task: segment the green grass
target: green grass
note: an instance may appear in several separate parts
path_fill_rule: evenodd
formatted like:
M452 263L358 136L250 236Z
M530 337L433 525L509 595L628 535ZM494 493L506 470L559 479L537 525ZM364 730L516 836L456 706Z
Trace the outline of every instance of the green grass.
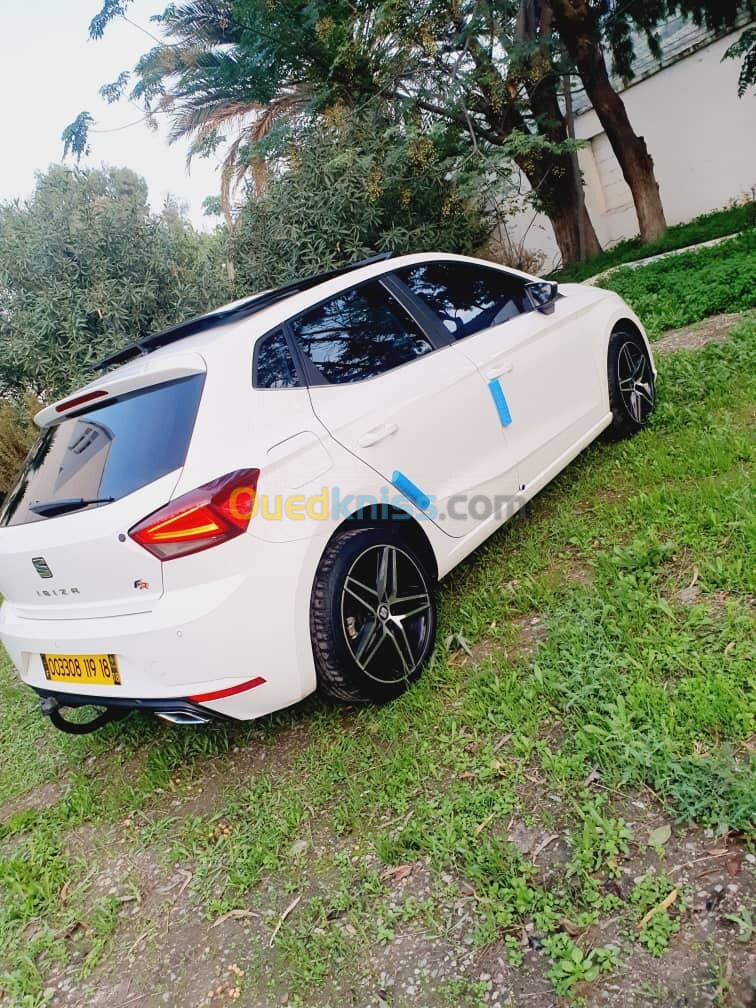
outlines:
M665 330L684 326L719 313L744 311L756 307L756 228L721 245L680 254L645 266L621 269L602 280L600 286L615 291L628 302L642 320L652 340L658 338Z
M637 934L637 922L664 886L656 878L624 900L607 889L636 839L612 803L650 787L680 827L692 820L718 830L749 831L756 813L756 777L746 744L754 714L751 596L754 591L750 420L756 381L756 320L744 321L731 342L660 359L659 406L649 429L626 443L593 445L514 521L451 575L442 591L439 641L456 632L486 653L476 666L439 646L421 682L401 699L383 708L352 711L311 701L253 725L186 731L135 718L88 739L57 736L38 716L35 702L0 662L0 802L15 798L51 777L60 781L61 794L13 815L0 829L0 988L12 1005L42 1006L49 971L76 951L81 983L119 951L120 916L112 899L89 898L89 869L67 853L66 838L80 825L107 830L166 865L187 868L198 922L246 905L260 914L260 937L245 952L243 989L263 1002L317 1005L345 1003L342 983L364 977L373 950L389 947L401 931L446 936L460 879L472 890L470 941L481 947L499 938L512 965L521 960L520 937L527 922L542 936L554 993L568 999L616 967L616 949L592 945L583 937L596 922L617 918L635 943L661 955L681 922L676 907ZM569 861L549 883L507 839L507 824L517 820L559 833L569 845ZM272 750L260 768L188 812L182 806L210 774L233 768L239 751ZM430 894L397 903L383 874L386 865L410 864L429 874ZM461 978L436 990L434 1005L482 1004L483 989ZM537 614L546 633L534 654L522 648L520 628ZM280 912L297 893L304 898L267 948ZM73 919L87 925L76 943L66 936ZM682 602L677 593L695 580L698 597ZM565 918L580 932L574 937L560 930ZM308 842L306 853L294 854L296 840Z
M741 205L735 206L703 215L687 223L670 227L662 238L656 242L644 244L638 237L622 242L584 263L576 263L554 273L552 278L560 282L581 282L608 269L645 258L680 249L744 231L756 225L756 201Z

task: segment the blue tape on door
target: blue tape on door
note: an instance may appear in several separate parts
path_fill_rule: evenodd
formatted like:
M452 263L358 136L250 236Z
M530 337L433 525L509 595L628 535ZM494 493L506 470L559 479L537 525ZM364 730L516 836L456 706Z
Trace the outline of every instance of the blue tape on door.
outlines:
M409 500L420 510L425 511L430 505L430 498L425 494L401 472L395 471L392 477L392 484Z
M498 379L495 379L489 382L489 388L500 419L501 425L505 427L511 424L512 420L507 401Z

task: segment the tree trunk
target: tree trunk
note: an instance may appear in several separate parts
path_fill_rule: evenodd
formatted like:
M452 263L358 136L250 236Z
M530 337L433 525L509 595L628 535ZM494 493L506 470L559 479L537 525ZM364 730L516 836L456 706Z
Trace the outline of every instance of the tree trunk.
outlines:
M583 261L598 254L601 248L583 198L583 181L576 155L568 153L556 155L543 152L532 166L520 163L537 195L537 202L549 215L564 263ZM552 62L549 40L552 32L550 9L545 4L537 20L526 15L536 13L523 5L523 39L542 43L528 59L523 81L538 134L551 143L563 144L571 137L560 105L557 89L559 79Z
M564 265L599 254L601 247L583 201L577 197L582 189L582 179L575 169L573 158L567 153L557 154L545 150L517 156L513 159L528 180L534 195L536 208L546 213L551 222ZM542 52L531 57L530 75L525 85L535 122L537 134L555 145L568 139L565 121L556 94L556 78L547 55ZM486 134L490 143L502 144L515 132L532 135L532 130L514 101L501 106L497 91L491 89L491 82L496 79L508 88L511 82L505 81L476 40L470 40L469 50L480 72L479 86L486 104L483 111L492 130Z
M582 184L582 179L575 177L573 161L569 154L557 155L549 154L537 156L519 156L516 162L527 178L536 196L536 206L546 213L552 225L563 263L568 264L597 255L602 250L584 202L577 200L577 186Z
M601 248L583 200L579 198L582 188L582 178L570 154L536 150L532 153L515 156L514 160L527 178L534 193L536 207L549 215L564 265L598 254ZM466 113L416 98L418 107L454 122L495 146L502 146L513 133L534 134L518 105L516 95L520 82L504 78L491 56L474 35L469 35L465 46L476 67L481 100L476 111L485 117L488 128L483 128ZM536 133L553 144L561 144L569 137L556 92L556 75L551 64L548 46L543 46L529 58L531 66L525 83L536 122ZM467 26L461 17L454 23L461 36L467 32ZM525 26L529 38L536 38L537 27ZM502 91L510 96L508 101L501 102Z
M666 223L652 158L648 151L644 138L634 133L624 103L611 84L601 46L600 26L597 13L588 6L586 0L550 0L560 37L576 66L588 96L605 131L632 194L638 219L641 239L647 243L661 237L666 230Z

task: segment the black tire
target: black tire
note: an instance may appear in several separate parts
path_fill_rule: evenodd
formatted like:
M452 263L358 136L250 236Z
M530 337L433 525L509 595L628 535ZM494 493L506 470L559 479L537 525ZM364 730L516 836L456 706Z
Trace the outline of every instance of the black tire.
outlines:
M329 698L352 703L384 703L402 694L419 676L433 649L436 630L435 583L421 554L392 526L361 526L341 532L327 545L315 578L311 602L311 635L319 688Z
M607 370L610 408L614 418L606 433L611 440L629 437L647 425L655 405L655 382L651 361L644 341L637 333L627 330L616 330L610 337L608 349Z

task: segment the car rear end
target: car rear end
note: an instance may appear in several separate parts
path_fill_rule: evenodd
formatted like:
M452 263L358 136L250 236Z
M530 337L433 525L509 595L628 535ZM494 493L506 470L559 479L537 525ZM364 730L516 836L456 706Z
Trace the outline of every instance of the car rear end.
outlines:
M138 707L177 722L204 721L213 716L253 717L282 705L280 691L262 689L269 679L257 669L251 634L251 612L266 590L254 581L261 564L294 573L299 559L291 546L257 542L248 532L259 470L239 453L244 440L232 431L224 439L234 391L208 379L206 360L199 352L161 353L122 368L62 402L46 408L37 418L43 429L18 482L0 509L0 636L21 679L43 697L43 709L63 728L58 708L96 704L114 713ZM203 425L203 452L214 435L219 449L189 469L207 477L187 488L184 477L197 425Z

